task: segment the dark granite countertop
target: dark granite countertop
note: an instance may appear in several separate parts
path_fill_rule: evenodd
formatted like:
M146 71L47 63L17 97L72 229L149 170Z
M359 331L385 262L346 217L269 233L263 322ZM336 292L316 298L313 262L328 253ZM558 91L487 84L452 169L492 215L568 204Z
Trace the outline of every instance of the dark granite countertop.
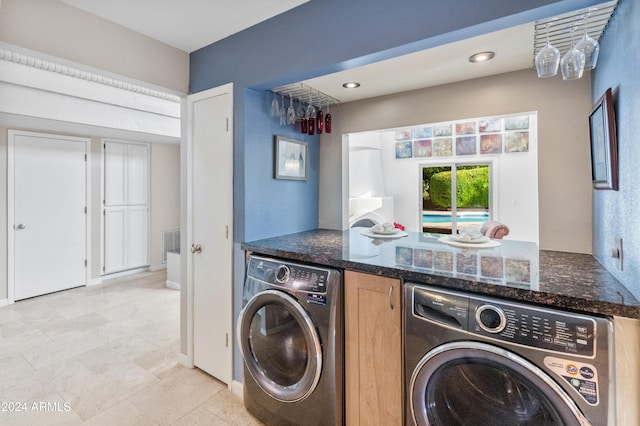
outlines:
M319 229L243 243L242 250L299 261L392 277L476 293L524 301L582 312L621 316L640 319L640 301L618 281L591 255L540 250L532 243L504 240L499 247L476 249L458 248L439 242L437 234L408 233L405 237L391 239L373 238L363 235L365 228L355 228L344 231Z

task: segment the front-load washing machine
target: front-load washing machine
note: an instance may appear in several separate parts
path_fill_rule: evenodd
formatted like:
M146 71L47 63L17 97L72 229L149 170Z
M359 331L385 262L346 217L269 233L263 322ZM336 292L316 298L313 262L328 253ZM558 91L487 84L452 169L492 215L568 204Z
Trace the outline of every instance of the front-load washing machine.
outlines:
M240 314L237 327L237 334L244 363L244 403L247 410L263 423L269 425L343 425L343 402L343 324L342 273L338 270L252 255L248 258L244 288L244 306Z
M406 283L405 288L405 338L406 424L447 426L460 425L600 425L615 424L612 380L613 330L610 319L544 308L528 304L446 290L420 284Z

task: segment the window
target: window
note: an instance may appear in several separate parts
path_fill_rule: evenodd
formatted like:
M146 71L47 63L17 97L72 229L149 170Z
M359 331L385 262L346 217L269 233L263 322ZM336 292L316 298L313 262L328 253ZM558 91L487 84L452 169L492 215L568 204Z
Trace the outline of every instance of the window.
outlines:
M473 225L477 226L489 220L491 216L490 202L492 189L490 177L491 173L490 163L454 163L446 165L425 165L421 167L422 191L422 200L420 213L423 232L446 233L456 233L460 228Z

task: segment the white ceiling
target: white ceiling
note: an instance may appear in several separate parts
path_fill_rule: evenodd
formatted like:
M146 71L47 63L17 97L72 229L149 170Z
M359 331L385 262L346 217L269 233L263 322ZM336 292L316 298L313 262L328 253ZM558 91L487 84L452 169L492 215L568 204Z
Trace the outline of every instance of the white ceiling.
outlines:
M534 24L528 24L368 65L305 81L304 83L344 103L352 101L513 71L532 67ZM186 51L191 52L304 3L309 0L77 0L61 0L64 2ZM477 64L467 62L470 54L487 50L493 51L497 54L491 62ZM342 84L347 81L359 81L362 87L354 90L343 89Z
M62 0L63 2L99 16L187 52L191 52L224 38L305 3L310 0Z
M467 80L529 68L533 67L533 53L534 25L531 23L414 53L304 81L303 83L316 89L342 102L346 102ZM491 61L480 63L471 63L468 59L473 53L493 50L495 56ZM344 89L341 84L354 80L362 85L356 89Z

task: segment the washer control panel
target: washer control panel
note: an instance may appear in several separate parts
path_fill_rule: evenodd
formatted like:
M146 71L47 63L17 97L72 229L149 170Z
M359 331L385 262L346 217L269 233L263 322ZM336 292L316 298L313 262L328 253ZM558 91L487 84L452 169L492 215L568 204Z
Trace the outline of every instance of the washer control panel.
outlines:
M421 287L414 287L413 292L413 315L424 320L489 338L525 346L534 347L559 353L577 355L585 357L594 357L596 353L597 324L595 319L587 316L494 299L487 299L473 295L467 295L452 291Z
M553 351L590 357L595 355L595 339L596 325L593 319L579 315L569 314L541 308L532 308L519 305L493 301L488 302L470 297L469 331L474 333L517 344L541 348Z
M280 262L273 260L253 257L248 261L247 273L247 277L258 280L277 287L293 290L312 293L326 293L331 271L310 266Z

